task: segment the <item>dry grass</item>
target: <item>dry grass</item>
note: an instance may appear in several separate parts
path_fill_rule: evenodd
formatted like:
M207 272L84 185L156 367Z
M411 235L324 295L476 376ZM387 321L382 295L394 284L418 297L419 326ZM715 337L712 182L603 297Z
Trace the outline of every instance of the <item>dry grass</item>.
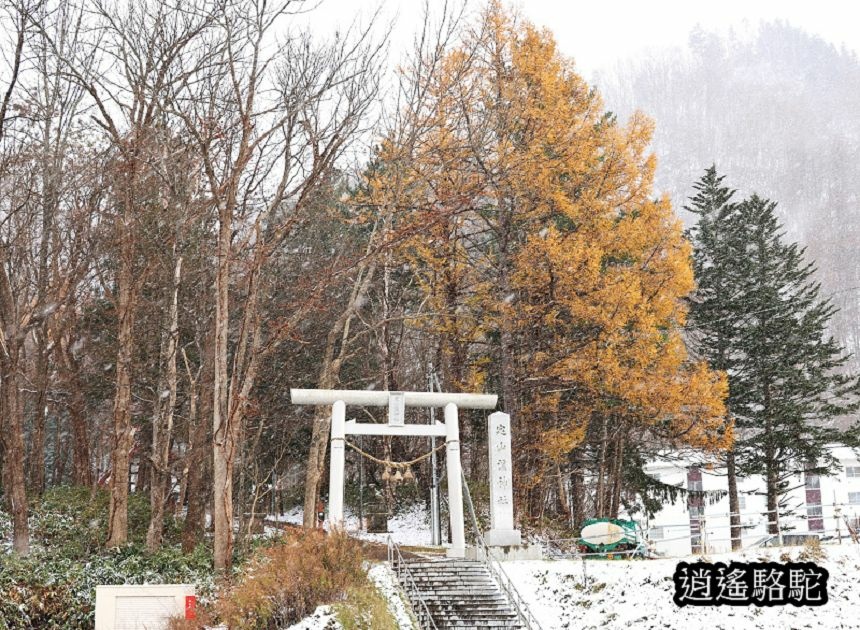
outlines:
M387 602L380 592L367 578L363 585L350 588L347 592L345 601L334 606L337 618L345 630L398 630L397 623L389 611Z
M798 555L798 560L801 561L812 562L816 563L826 559L826 552L821 544L820 539L816 538L808 538L803 545L803 550Z
M226 625L233 630L272 630L289 626L310 614L321 604L331 604L343 601L348 593L367 584L367 578L362 567L363 557L360 543L344 535L326 535L313 529L289 533L282 543L262 549L250 560L235 583L223 587L214 605L198 612L198 620L194 622L176 620L171 626L171 630L196 630L217 622Z

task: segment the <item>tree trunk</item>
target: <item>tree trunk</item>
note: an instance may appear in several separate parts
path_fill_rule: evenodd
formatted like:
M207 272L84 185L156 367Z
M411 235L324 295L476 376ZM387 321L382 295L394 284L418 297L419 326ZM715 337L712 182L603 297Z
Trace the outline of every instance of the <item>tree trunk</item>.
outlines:
M359 304L363 302L369 288L376 269L375 263L371 263L359 270L346 308L328 332L320 374L317 385L321 389L330 389L336 385L349 340L350 324ZM316 407L312 428L312 434L306 473L303 509L303 528L312 529L316 527L316 507L320 494L320 488L323 477L331 423L331 409L327 407ZM340 348L336 348L340 339Z
M37 389L29 466L30 486L33 493L39 496L45 491L45 455L47 391L49 383L49 325L46 317L40 326L36 338L35 382ZM42 165L43 198L42 219L37 282L37 300L39 304L48 304L48 288L50 241L53 236L54 217L57 203L56 178L60 170L57 166L56 160L46 159ZM47 119L43 137L45 154L51 155L51 121Z
M80 388L75 388L71 393L71 398L69 406L69 410L73 442L73 458L74 484L82 486L90 486L93 481L92 468L90 458L89 440L87 423L85 414L86 408L83 392Z
M61 336L55 348L56 354L56 364L60 372L60 378L68 393L67 409L69 414L72 442L72 480L75 485L82 486L89 486L93 484L93 479L86 412L86 404L80 367L74 357L71 348L71 333L67 336Z
M67 433L64 433L62 424L58 419L55 424L54 435L54 457L51 484L54 486L62 485L66 475L66 468L69 457L69 451L66 440Z
M572 525L575 532L579 532L586 516L585 511L585 492L584 477L582 469L577 457L574 457L572 464L571 477L571 491L572 499L571 503L572 517ZM574 451L575 456L578 451Z
M617 519L620 508L620 497L623 484L623 460L625 445L624 426L622 424L619 436L615 443L614 454L612 466L612 483L610 488L609 507L609 516Z
M26 332L19 328L18 311L11 283L7 271L8 252L0 242L0 439L3 443L3 488L12 517L13 531L13 551L21 556L29 554L28 506L26 489L23 408L23 402L19 386L22 348Z
M0 364L0 406L0 420L2 420L2 437L4 444L4 487L12 517L13 531L13 552L22 556L29 554L28 510L24 461L23 418L23 405L20 395L16 370L16 353L12 355L12 360L4 359Z
M726 458L730 517L730 533L732 550L736 551L742 549L742 535L740 511L737 484L737 479L735 455L734 448L728 451Z
M768 521L768 532L775 535L779 533L779 516L778 512L779 492L776 462L772 458L768 453L766 464L766 482Z
M229 293L232 217L232 206L230 200L220 207L217 252L217 269L215 283L215 338L213 394L213 485L214 501L213 505L214 543L214 562L216 571L223 571L230 567L233 544L232 503L232 460L234 453L234 428L229 426L228 409L228 345L229 313Z
M511 321L508 313L510 300L512 300L510 272L511 263L510 258L510 223L512 211L505 209L502 214L502 218L500 226L499 257L499 291L498 302L501 306L500 321L500 371L502 395L501 408L511 416L512 428L512 435L518 435L517 424L519 420L518 415L514 361L514 340Z
M46 430L46 414L48 379L48 357L44 346L47 344L46 331L42 330L42 334L38 335L38 348L36 352L35 381L37 390L35 402L33 429L30 439L31 444L29 463L29 472L30 488L33 495L40 496L44 492L45 484L45 452Z
M192 380L189 372L190 407L188 423L189 427L189 450L186 455L187 477L186 487L187 509L182 538L182 548L187 554L204 539L206 507L211 496L207 489L206 480L211 468L211 459L208 447L209 433L207 420L212 410L212 382L211 378L214 355L214 345L210 342L204 344L203 362L200 373L202 378L198 387L196 379ZM196 408L199 399L200 409Z
M171 300L166 319L168 333L162 344L162 355L163 375L159 382L156 407L153 419L150 497L151 514L146 541L147 549L153 553L161 546L167 495L171 480L169 464L170 447L174 413L177 395L177 347L179 331L178 324L178 297L181 275L182 256L175 258Z
M260 259L256 258L248 274L248 284L239 336L233 358L232 375L227 379L227 356L229 265L227 261L220 265L216 280L217 293L215 327L216 332L215 373L213 392L214 417L217 422L213 423L213 492L214 550L215 567L217 571L225 571L231 567L234 544L234 526L233 475L237 451L251 392L255 382L262 342L259 301L260 289ZM218 235L225 249L218 251L229 253L230 231L229 226ZM221 229L227 224L222 219Z
M596 499L596 516L601 518L607 516L604 514L605 506L606 462L606 457L608 444L607 421L605 414L601 414L601 437L599 453L597 465L598 473L597 485L595 493Z
M567 486L565 483L561 465L556 463L557 489L561 509L569 524L571 524L573 520L571 507L571 503L569 498Z
M134 315L136 298L134 284L138 280L133 277L134 245L130 225L132 220L130 204L126 205L120 251L117 310L118 326L116 380L116 391L113 411L114 425L113 444L111 459L109 517L107 548L125 545L128 537L128 507L130 454L134 439L134 429L131 424L131 377L134 342Z

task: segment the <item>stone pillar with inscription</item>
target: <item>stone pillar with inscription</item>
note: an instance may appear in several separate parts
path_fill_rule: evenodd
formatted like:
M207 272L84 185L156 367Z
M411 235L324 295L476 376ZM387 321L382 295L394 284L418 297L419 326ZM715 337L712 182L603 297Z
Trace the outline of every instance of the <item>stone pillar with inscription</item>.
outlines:
M514 528L513 507L511 439L510 428L510 416L502 412L495 412L489 416L488 436L489 448L490 500L491 529L486 533L485 540L488 546L517 546L523 544L520 531Z

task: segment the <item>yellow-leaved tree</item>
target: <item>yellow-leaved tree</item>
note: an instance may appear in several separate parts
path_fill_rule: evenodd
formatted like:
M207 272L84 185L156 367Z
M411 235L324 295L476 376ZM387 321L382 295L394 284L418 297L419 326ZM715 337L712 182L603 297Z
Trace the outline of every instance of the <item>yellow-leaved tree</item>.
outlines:
M481 387L501 393L501 407L512 415L515 450L515 480L520 518L544 516L546 509L562 511L575 523L588 516L616 516L623 500L630 461L653 445L682 444L705 449L723 449L733 439L724 415L725 378L689 358L682 338L686 312L683 299L694 288L689 246L666 198L653 198L654 157L647 152L653 124L640 114L622 126L604 107L599 95L575 73L572 61L560 54L554 39L493 0L438 65L421 111L404 118L417 129L407 158L391 163L374 187L384 192L387 178L397 178L402 206L425 231L399 249L412 265L428 303L421 325L435 334L445 386L451 389Z

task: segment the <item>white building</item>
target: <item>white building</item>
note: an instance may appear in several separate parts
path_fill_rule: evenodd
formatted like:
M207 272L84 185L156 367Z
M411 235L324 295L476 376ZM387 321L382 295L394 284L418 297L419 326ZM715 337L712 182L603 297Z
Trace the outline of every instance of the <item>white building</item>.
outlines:
M653 518L642 524L655 550L660 554L676 556L702 552L718 553L731 550L728 489L725 469L700 461L667 459L650 462L644 470L647 474L663 483L687 490L705 490L705 496L680 495L674 503L667 503ZM847 447L835 445L830 447L833 455L842 467L841 471L828 476L797 474L791 478L788 491L781 501L780 514L780 530L785 542L812 534L823 540L851 543L849 528L860 529L860 461L857 451ZM766 484L761 476L738 479L742 540L743 547L766 541L772 537L767 530L768 517L765 492Z

